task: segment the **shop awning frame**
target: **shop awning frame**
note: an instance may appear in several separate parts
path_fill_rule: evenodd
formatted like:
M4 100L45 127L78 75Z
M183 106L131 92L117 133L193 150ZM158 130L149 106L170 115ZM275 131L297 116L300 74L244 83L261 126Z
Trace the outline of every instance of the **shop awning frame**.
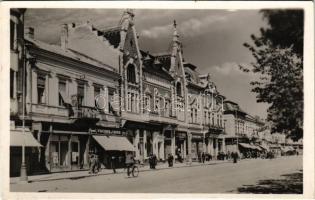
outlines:
M97 135L93 135L93 137L96 141L101 146L107 151L127 151L134 152L135 150L134 146L132 145L126 137L120 136L115 136Z
M21 146L30 147L43 147L33 136L30 130L27 128L24 129L24 134L22 128L16 128L12 130L10 130L10 146L13 147L23 147Z
M263 150L258 146L245 143L240 143L238 144L245 148L250 149L261 151Z

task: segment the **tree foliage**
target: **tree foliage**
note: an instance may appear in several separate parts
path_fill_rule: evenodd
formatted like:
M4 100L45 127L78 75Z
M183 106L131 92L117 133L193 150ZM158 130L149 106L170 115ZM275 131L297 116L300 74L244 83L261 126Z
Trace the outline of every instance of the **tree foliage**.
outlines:
M260 29L260 36L251 35L253 44L245 43L244 46L250 50L256 62L251 63L252 68L248 68L240 66L241 70L247 73L252 72L259 75L258 79L250 83L253 87L252 92L257 93L257 102L265 102L271 104L267 111L268 113L267 120L271 122L272 126L272 132L286 133L288 137L297 140L303 137L303 21L303 11L299 10L262 10L263 17L268 21L269 27Z

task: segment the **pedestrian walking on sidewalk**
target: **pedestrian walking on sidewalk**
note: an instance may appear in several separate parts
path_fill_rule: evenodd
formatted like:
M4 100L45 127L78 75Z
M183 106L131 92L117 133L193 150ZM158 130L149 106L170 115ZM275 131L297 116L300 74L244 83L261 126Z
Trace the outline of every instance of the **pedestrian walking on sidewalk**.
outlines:
M237 163L237 161L239 157L237 152L233 152L231 155L233 159L233 163Z
M95 155L93 152L90 156L90 169L89 173L92 174L96 173L95 172L96 160Z
M96 173L100 172L101 166L101 164L99 160L99 157L96 153L95 156L95 160L94 173L98 174Z
M150 169L153 169L153 155L151 152L149 156L149 161Z
M111 166L113 170L114 173L116 173L116 156L114 155L112 156L111 157Z
M202 163L205 163L205 157L206 157L204 152L203 151L201 156L202 160Z
M174 158L172 154L168 154L168 165L169 167L173 167L173 160Z
M157 158L155 154L153 154L153 169L156 169L157 162Z

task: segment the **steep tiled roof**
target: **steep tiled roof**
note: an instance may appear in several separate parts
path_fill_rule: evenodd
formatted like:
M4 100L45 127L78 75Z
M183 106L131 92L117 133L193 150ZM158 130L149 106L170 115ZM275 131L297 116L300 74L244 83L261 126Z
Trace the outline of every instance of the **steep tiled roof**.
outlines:
M227 111L231 111L235 112L235 111L244 113L245 115L246 113L246 112L242 110L238 104L234 102L230 101L225 101L224 104L224 110Z
M29 38L25 38L27 42L32 44L36 46L38 48L63 56L79 61L89 64L105 69L112 71L117 72L117 70L111 66L94 59L87 56L71 50L63 50L60 46L56 45L49 44L33 39Z
M139 52L142 54L143 62L143 70L146 72L151 73L158 76L166 79L171 80L173 79L169 73L168 72L169 67L168 64L170 65L170 59L163 59L159 57L156 57L149 53L142 50ZM160 64L155 64L157 61L158 60Z

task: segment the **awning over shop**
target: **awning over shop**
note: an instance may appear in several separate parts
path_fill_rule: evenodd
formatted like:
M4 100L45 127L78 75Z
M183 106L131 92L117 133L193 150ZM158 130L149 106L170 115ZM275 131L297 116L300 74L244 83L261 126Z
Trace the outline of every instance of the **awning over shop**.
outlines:
M10 146L14 146L17 147L21 146L30 147L42 147L42 146L33 136L29 129L25 128L24 133L22 128L17 128L13 130L10 130Z
M105 150L124 151L135 151L133 146L128 140L126 137L116 136L109 136L93 135L93 137Z
M261 151L263 150L259 147L258 146L245 143L240 143L238 144L245 148L250 149Z
M250 144L244 143L240 143L238 144L245 148L252 149L252 146Z
M264 150L260 147L256 145L253 145L253 147L255 147L258 151L262 151Z
M280 149L285 152L291 151L294 151L294 148L290 146L286 146Z
M270 148L273 149L281 149L281 146L275 145L271 145Z
M266 150L269 151L269 147L265 145L260 145L261 148Z

